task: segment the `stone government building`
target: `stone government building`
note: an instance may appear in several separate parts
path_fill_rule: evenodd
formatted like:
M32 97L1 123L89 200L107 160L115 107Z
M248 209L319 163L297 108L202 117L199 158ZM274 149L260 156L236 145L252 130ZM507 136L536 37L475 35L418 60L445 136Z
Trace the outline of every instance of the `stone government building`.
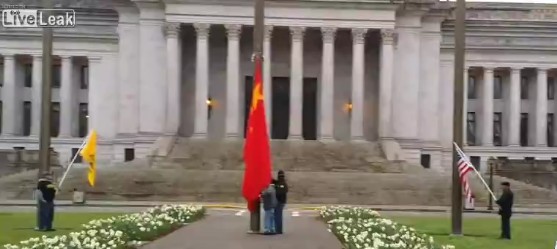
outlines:
M89 128L97 129L101 138L99 160L118 162L146 156L159 138L171 135L216 140L243 137L245 118L253 74L252 55L253 11L252 0L229 0L76 0L58 2L57 7L76 8L77 27L54 30L53 146L65 163L78 148ZM388 159L403 158L411 162L430 161L431 168L448 171L451 159L453 96L454 3L432 0L389 1L385 0L268 0L266 12L264 82L270 133L273 139L340 141L380 141ZM467 22L466 83L467 89L465 127L466 151L483 171L489 155L513 159L533 158L546 161L556 154L555 83L557 63L557 5L493 3L468 3ZM19 147L34 149L38 146L41 70L41 29L1 28L0 33L1 132L0 149ZM41 5L36 1L10 1L30 8Z

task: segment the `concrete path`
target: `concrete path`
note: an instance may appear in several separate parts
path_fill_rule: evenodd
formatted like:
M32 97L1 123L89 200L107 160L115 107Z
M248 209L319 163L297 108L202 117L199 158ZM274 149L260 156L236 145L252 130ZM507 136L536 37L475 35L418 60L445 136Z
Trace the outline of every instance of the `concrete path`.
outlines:
M267 235L247 234L247 230L249 226L249 218L246 213L239 211L209 211L206 218L180 229L169 235L142 247L144 249L215 249L219 248L236 249L335 249L342 249L341 245L333 234L327 231L326 225L322 222L316 219L316 215L300 215L285 213L285 233L281 235Z
M136 212L144 210L149 207L165 204L184 204L184 202L168 202L146 201L90 201L83 205L73 205L71 201L63 200L56 200L57 211L80 212ZM363 205L360 207L366 207L383 213L387 212L406 213L435 213L440 215L450 213L451 208L447 206L443 206L385 205ZM540 205L533 204L528 206L517 206L513 208L514 213L518 215L542 215L557 216L557 206L540 204ZM35 202L31 200L0 200L0 212L24 212L33 211L35 207ZM204 206L210 209L234 209L239 210L247 208L244 203L190 203ZM288 209L293 210L312 210L328 204L288 204ZM477 207L476 210L468 211L464 214L477 215L483 214L488 215L497 214L497 206L492 211L488 211L486 207Z

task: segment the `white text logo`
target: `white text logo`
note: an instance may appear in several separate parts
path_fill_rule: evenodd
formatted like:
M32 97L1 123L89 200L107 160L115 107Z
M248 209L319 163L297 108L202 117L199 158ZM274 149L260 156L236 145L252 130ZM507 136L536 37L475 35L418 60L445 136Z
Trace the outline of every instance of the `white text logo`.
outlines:
M53 27L57 28L74 27L76 23L75 15L75 11L70 9L6 9L2 11L2 24L4 27L25 28Z

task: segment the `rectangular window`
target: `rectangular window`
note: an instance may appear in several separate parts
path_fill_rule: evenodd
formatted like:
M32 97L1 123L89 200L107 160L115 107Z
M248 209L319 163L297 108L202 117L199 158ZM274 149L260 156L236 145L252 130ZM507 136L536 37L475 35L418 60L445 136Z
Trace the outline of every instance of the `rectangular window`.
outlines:
M88 132L88 104L86 103L80 103L79 106L79 137L86 137Z
M552 113L548 113L547 120L547 143L548 147L553 147L554 145L554 131L553 133L554 127L554 114Z
M495 76L494 79L494 99L502 99L502 90L503 92L502 85L502 77L500 76Z
M52 87L55 88L60 88L61 84L61 65L55 65L53 66L52 77Z
M58 137L60 128L60 103L56 102L53 102L52 104L51 115L51 137Z
M32 64L25 64L24 67L24 87L32 87L32 73L33 69Z
M494 112L493 135L493 142L495 146L502 146L502 113L500 112L496 112L495 114Z
M555 82L553 77L549 77L547 81L547 97L549 100L553 100L555 97Z
M4 78L4 69L3 60L0 60L0 86L3 86Z
M26 101L24 102L23 103L23 136L29 136L31 131L31 122L32 122L31 118L32 112L31 108L32 108L31 102L27 101Z
M89 69L87 65L85 65L81 67L81 71L80 73L81 77L80 82L80 88L83 89L88 89L89 84L88 79L89 81Z
M133 148L125 148L125 156L124 161L126 162L133 161L135 157L135 149Z
M476 137L476 122L475 113L473 112L468 112L467 115L467 144L470 145L475 145Z
M420 159L421 165L425 168L430 168L430 164L431 156L428 154L421 154Z
M78 152L79 148L72 148L71 150L72 160L75 156L76 158L75 161L75 163L82 163L83 160L82 159L81 155L78 154L77 153ZM76 155L76 154L77 154L77 158Z
M476 170L480 170L481 164L481 158L478 156L471 156L470 159L470 163L472 163L472 164Z
M477 98L476 91L477 93L476 86L476 80L475 76L470 76L468 79L468 90L467 88L468 94L468 99L475 99Z
M521 78L520 91L521 99L528 99L529 93L528 89L529 90L528 86L529 86L528 82L528 78L524 76L522 77Z
M521 146L528 146L528 113L521 113L520 128L520 142Z
M2 131L3 115L3 103L4 102L0 101L0 135Z

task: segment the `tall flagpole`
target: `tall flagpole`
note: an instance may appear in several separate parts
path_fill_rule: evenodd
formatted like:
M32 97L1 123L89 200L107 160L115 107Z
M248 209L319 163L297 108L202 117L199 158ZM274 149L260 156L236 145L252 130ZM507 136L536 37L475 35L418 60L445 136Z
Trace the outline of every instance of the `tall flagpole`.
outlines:
M463 127L464 123L463 119L464 115L464 78L465 56L465 15L466 11L465 0L457 0L456 5L456 13L454 33L455 46L454 49L454 89L453 132L454 142L458 147L462 147L463 143ZM451 212L452 222L452 235L462 235L462 215L463 211L462 194L462 188L460 182L458 167L458 155L456 147L453 150L452 185L452 208Z
M254 13L254 25L253 44L254 52L253 50L254 73L258 70L262 70L261 66L263 59L263 51L264 29L264 0L255 0ZM250 232L260 232L260 202L261 201L257 200L256 205L256 211L250 214Z
M39 149L39 178L50 173L50 161L51 117L51 97L52 93L51 89L52 81L52 57L53 35L53 30L49 27L43 27L43 50L42 84L41 107L41 117ZM44 9L53 9L53 0L43 0L44 5L43 6ZM50 13L48 12L47 19Z

